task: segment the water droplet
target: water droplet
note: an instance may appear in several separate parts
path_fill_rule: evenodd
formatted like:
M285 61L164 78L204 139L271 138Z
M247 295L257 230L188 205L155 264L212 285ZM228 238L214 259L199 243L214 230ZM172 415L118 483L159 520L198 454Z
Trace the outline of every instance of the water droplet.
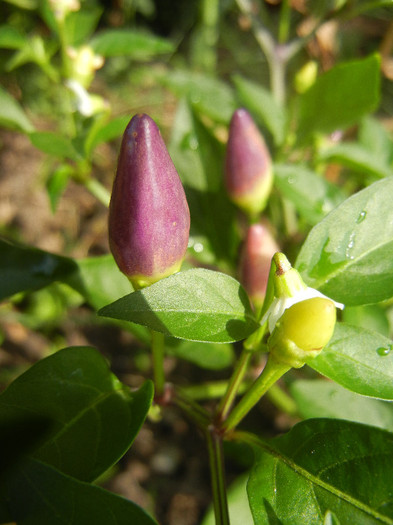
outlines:
M194 248L193 246L195 252L197 253L201 253L204 249L204 247L202 243L198 242L196 244L195 242Z
M296 178L294 177L289 176L288 179L288 184L294 184L296 182Z
M383 356L388 356L392 349L392 345L388 345L387 347L378 347L376 351L378 355Z
M190 133L189 133L184 136L184 137L181 143L181 148L186 149L197 150L199 146L199 143L197 138L194 134Z
M349 240L346 249L345 255L347 259L353 260L354 258L354 257L351 253L354 247L355 243L355 234L356 233L352 232L349 238Z
M356 220L356 224L357 222L358 224L362 222L363 222L366 217L367 213L368 212L364 210L362 211L361 211Z

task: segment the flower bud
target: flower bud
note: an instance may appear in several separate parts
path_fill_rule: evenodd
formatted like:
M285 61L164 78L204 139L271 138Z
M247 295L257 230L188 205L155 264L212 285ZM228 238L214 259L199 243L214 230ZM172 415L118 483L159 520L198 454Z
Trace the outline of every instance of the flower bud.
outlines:
M260 213L264 208L272 187L273 179L271 158L263 138L249 113L244 109L239 109L234 112L230 125L226 156L225 177L226 186L230 199L247 213L253 215Z
M104 62L104 57L95 54L93 49L89 45L84 45L77 49L72 47L67 47L67 53L70 59L70 70L69 77L78 82L85 88L89 86L93 80L95 71L103 66Z
M265 296L269 275L272 257L278 250L278 246L267 227L259 222L249 227L243 247L240 260L240 269L239 267L240 280L256 308L260 308L262 306Z
M268 347L272 357L275 361L288 366L298 368L304 365L307 359L314 357L320 353L332 337L336 320L336 306L330 299L321 297L315 297L296 303L286 310L278 321L274 330L268 341Z
M114 181L109 212L109 242L112 253L121 271L128 277L135 288L140 288L151 284L178 271L186 252L189 234L190 216L185 194L179 177L167 150L158 128L155 123L148 115L134 115L123 135L116 176Z

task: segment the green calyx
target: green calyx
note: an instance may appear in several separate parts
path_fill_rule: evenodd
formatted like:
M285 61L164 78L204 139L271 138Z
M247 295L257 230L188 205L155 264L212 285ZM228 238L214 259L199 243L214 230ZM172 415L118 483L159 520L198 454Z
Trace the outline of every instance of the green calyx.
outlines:
M273 261L276 267L273 279L274 285L275 295L277 298L282 297L293 297L299 292L304 290L307 288L300 275L297 270L293 268L286 257L283 253L276 253L273 258Z

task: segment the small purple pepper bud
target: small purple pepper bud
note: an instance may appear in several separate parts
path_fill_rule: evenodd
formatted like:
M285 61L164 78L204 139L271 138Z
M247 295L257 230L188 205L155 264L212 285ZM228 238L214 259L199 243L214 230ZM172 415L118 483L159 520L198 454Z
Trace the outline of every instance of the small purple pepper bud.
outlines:
M240 276L240 280L256 308L261 307L265 297L272 257L279 251L278 245L271 234L267 226L257 223L250 226L248 230L241 254L239 272Z
M156 123L147 114L139 114L132 118L124 133L120 151L116 175L113 186L109 211L109 242L112 253L119 268L129 279L135 288L147 286L178 271L184 258L188 243L190 223L190 214L184 190Z
M260 213L264 208L272 187L273 179L272 164L269 152L263 138L249 113L244 109L239 109L234 112L231 120L226 155L225 179L227 189L230 199L247 213L252 216Z

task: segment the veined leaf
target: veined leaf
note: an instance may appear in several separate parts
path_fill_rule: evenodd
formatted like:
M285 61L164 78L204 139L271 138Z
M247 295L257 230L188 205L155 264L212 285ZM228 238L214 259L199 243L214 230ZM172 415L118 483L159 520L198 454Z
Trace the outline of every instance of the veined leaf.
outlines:
M348 389L363 395L389 400L393 399L393 341L378 333L342 323L337 323L332 339L319 355L307 362L309 366Z
M132 392L111 373L104 358L95 349L84 347L73 347L64 349L38 362L15 380L0 396L0 422L5 425L8 421L12 421L36 417L52 422L50 430L31 454L36 458L57 468L64 473L85 481L93 481L114 464L127 451L145 419L152 400L153 390L151 382L146 382L137 392ZM24 439L30 440L27 434ZM4 447L2 453L7 453Z
M41 524L62 525L66 524L83 525L90 523L97 525L128 525L132 524L145 525L157 525L156 521L137 505L131 501L93 485L79 481L63 474L51 467L35 460L31 460L22 465L15 473L7 485L7 505L11 519L21 525L34 525Z
M279 523L283 525L292 525L296 523L323 525L325 515L329 511L336 517L341 525L376 525L393 523L393 478L391 474L391 466L393 459L393 434L379 429L345 421L316 419L299 423L287 434L256 447L257 459L248 484L248 494L255 525L264 525L268 523Z
M233 278L221 273L203 269L194 269L175 274L143 289L126 296L100 310L98 315L139 323L159 332L183 339L208 342L231 342L243 339L252 333L258 326L255 320L247 295L239 283Z
M393 177L389 177L377 182L347 199L312 229L303 245L296 262L296 266L306 283L338 301L350 306L364 304L377 303L393 296L393 267L392 263L393 245L393 208L392 204L393 186Z

